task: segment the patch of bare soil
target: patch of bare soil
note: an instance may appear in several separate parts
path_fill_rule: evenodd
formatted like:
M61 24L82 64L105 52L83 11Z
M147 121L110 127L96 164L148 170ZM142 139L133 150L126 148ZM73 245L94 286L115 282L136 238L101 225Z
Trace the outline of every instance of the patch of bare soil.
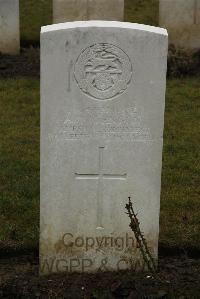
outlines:
M40 49L31 47L30 48L26 48L22 49L20 55L10 55L0 54L0 78L9 78L21 76L38 77L39 77L40 71Z
M199 76L200 74L200 50L195 50L191 51L189 50L185 50L181 48L177 48L172 45L169 46L168 57L168 67L167 74L168 72L168 77L181 77L190 75L195 76L195 75Z
M159 298L167 298L171 299L176 298L182 299L187 298L200 298L200 259L194 259L183 257L160 257L159 262L159 269L157 275L153 277L150 273L143 273L137 274L132 272L126 271L116 273L100 272L96 274L77 274L73 273L59 274L40 277L38 275L39 268L38 263L38 258L33 255L24 255L19 257L4 258L0 260L0 298L72 298L76 299L81 298L87 299L102 298L121 298L125 299L144 298L148 299Z
M40 73L40 47L32 47L26 48L21 48L21 52L20 55L6 55L0 54L0 78L7 78L20 76L39 77ZM168 55L168 77L179 77L191 75L200 75L200 50L196 51L186 51L182 49L177 49L172 45L170 45Z

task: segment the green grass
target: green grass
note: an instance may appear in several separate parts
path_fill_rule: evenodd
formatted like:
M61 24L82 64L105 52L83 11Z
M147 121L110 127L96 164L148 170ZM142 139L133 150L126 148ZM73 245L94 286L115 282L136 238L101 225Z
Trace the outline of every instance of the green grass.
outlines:
M1 170L0 181L0 247L14 247L35 246L38 239L39 200L39 84L38 80L22 79L0 80L0 108L1 112L0 125L1 129L0 165Z
M200 192L199 181L200 165L199 160L200 146L199 142L200 138L199 129L200 84L199 86L200 78L189 78L172 80L168 81L165 117L165 126L163 162L162 194L161 227L160 241L166 245L184 247L200 247L200 203L199 198Z
M37 246L38 242L39 216L39 80L21 78L0 80L0 102L1 116L0 120L1 130L0 167L1 167L0 186L0 247L20 248ZM198 110L200 89L199 84L200 78L170 79L167 84L163 164L162 189L160 228L160 240L162 244L169 246L200 248L200 211L198 175L200 168L198 160L199 145L198 126Z
M125 21L126 21L134 23L140 23L149 25L158 26L159 12L159 1L157 0L125 0Z
M53 0L20 0L20 28L22 45L28 43L32 44L39 43L40 34L40 30L41 26L52 24L52 4Z
M21 38L22 46L28 44L35 44L39 43L40 27L45 25L52 24L52 0L20 0L20 20ZM158 25L158 0L125 0L125 21L137 23L141 23L151 25Z

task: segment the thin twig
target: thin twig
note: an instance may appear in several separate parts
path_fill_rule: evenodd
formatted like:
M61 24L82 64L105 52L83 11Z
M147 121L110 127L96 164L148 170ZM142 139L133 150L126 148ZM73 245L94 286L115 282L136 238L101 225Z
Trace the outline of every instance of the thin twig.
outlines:
M131 197L129 197L129 201L128 204L126 204L127 213L131 221L129 226L132 230L133 231L137 242L144 261L146 264L150 272L155 273L156 271L156 264L152 255L149 249L145 238L143 233L141 232L140 228L140 224L138 219L137 216L134 211L132 202L131 201Z

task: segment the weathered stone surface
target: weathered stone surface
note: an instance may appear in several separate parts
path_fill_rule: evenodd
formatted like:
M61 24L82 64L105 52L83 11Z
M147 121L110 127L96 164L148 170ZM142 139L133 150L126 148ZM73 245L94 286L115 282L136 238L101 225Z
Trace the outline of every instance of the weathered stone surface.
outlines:
M11 54L15 54L19 53L20 47L19 25L19 0L0 0L0 52L3 53Z
M178 47L181 47L187 49L200 49L200 0L160 0L160 19L159 23L161 27L167 28L169 35L169 42L173 44Z
M58 23L70 21L93 20L110 20L123 21L124 15L124 0L53 0L53 22Z
M160 193L165 92L167 45L167 33L164 29L142 25L116 22L89 21L67 23L43 27L41 34L41 226L40 253L41 273L65 271L80 271L117 270L132 267L138 269L142 269L142 260L129 226L129 220L125 212L125 205L131 195L143 232L153 255L156 259L159 227Z

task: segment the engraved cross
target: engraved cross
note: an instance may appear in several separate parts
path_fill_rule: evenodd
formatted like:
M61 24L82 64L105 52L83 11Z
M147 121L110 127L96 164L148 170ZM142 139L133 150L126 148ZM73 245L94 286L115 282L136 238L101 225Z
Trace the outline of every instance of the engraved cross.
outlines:
M97 229L103 229L102 221L103 211L103 206L102 202L103 196L103 181L106 180L126 180L127 176L127 174L126 173L122 174L115 174L105 173L104 171L103 158L104 148L106 147L99 147L99 158L98 169L98 173L93 174L81 173L75 173L75 176L77 180L98 180L97 195Z

